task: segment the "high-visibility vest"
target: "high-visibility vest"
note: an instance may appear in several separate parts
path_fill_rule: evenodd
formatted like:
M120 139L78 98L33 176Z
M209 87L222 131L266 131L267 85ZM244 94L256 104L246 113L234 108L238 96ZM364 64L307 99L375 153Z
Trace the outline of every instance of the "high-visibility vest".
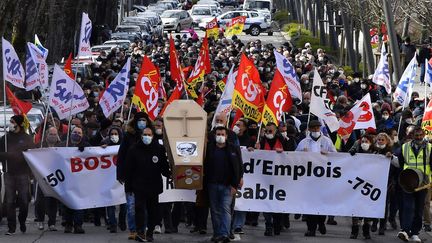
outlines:
M426 176L430 177L431 175L430 160L430 156L432 148L432 144L428 143L427 143L425 147L418 151L417 157L416 157L411 145L411 142L408 142L402 145L402 154L405 161L403 170L404 169L408 169L408 168L421 170ZM425 158L423 157L426 156Z

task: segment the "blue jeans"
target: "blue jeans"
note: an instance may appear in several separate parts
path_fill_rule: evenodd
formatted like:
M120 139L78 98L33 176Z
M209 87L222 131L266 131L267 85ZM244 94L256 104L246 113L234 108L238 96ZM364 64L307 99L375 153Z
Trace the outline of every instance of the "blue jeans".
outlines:
M225 237L229 237L230 233L231 217L231 205L233 197L231 193L231 187L221 184L216 184L210 183L208 186L208 190L210 203L211 217L213 228L215 238L221 236Z
M402 206L403 210L402 211L401 226L402 230L406 232L409 235L418 235L422 227L422 219L425 201L426 193L427 195L427 190L422 190L422 191L411 193L402 192Z
M420 63L421 70L420 79L421 83L424 83L425 82L424 78L425 80L426 66L425 67L426 63L422 63L421 65Z
M238 228L242 229L245 223L246 217L246 211L239 211L235 210L234 213L234 217L232 229L236 229Z
M116 209L116 206L109 206L108 208L107 206L107 211L108 223L111 225L118 225L115 213ZM122 224L122 220L124 225L124 220L126 208L126 204L122 204L118 206L120 207L119 213L119 217L120 225Z
M133 193L126 193L127 214L127 220L129 231L134 232L136 231L135 218L135 198Z

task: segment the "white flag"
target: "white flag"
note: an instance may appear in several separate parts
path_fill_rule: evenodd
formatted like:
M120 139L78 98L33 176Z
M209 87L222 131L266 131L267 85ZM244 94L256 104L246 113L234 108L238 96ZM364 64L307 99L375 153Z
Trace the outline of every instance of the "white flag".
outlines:
M327 96L327 88L323 83L318 71L314 68L314 75L312 92L311 99L310 108L310 112L315 115L319 118L323 119L329 128L331 132L338 130L339 126L338 120L334 112L331 111L330 106L331 101Z
M376 123L373 111L370 95L368 92L361 100L356 103L355 107L360 107L361 109L360 115L356 122L354 129L365 129L372 128L376 129Z
M109 117L112 113L119 109L122 105L126 96L129 86L130 59L128 58L126 63L123 67L120 72L105 91L100 99L99 103L105 116L105 117Z
M34 43L38 48L41 52L44 59L46 60L49 52L48 53L48 49L45 48L40 41L37 35L35 33L35 39Z
M275 50L274 51L274 56L275 54L277 68L282 75L287 85L292 98L298 98L301 102L302 100L302 92L300 82L297 75L295 70L291 63L282 55Z
M26 51L25 72L25 89L28 91L32 90L38 86L40 86L39 76L39 72L35 61L31 54L29 44L31 44L32 43L27 43L26 47Z
M406 68L403 74L395 91L394 96L394 100L402 105L402 106L406 107L408 106L410 101L414 83L414 80L416 76L417 63L416 59L416 55L415 55Z
M386 87L385 88L387 93L390 94L391 92L391 84L390 79L389 66L387 58L387 55L384 43L383 42L381 53L381 57L376 70L373 76L372 80L375 84Z
M216 115L222 113L223 113L227 115L229 114L232 108L232 100L234 89L235 84L238 71L234 71L234 67L233 65L227 77L227 81L223 92L219 101L219 103L214 114L215 114L212 121L212 128L213 128L216 122L215 123Z
M20 61L16 52L10 42L2 38L2 50L3 72L3 79L9 82L15 86L19 88L24 88L24 82L25 74L24 69Z
M37 66L39 77L39 81L36 86L40 86L44 89L48 88L48 66L46 62L46 57L45 59L44 54L35 44L29 43L28 42L28 47L30 51L31 56ZM27 85L26 88L27 90Z
M49 104L56 112L60 120L64 119L81 112L86 110L89 106L87 99L82 89L77 82L72 79L56 64L54 70L49 96Z
M432 58L429 60L425 59L425 66L426 64L425 69L426 67L424 82L425 80L425 83L429 85L432 90Z
M90 41L90 39L92 31L92 23L88 16L88 14L84 13L83 12L82 18L80 36L79 44L78 57L89 56L91 56Z

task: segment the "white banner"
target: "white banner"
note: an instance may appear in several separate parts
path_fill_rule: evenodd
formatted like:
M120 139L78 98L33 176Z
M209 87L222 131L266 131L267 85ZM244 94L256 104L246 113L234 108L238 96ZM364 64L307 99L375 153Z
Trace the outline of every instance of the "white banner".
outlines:
M95 147L87 147L82 153L76 147L58 148L47 148L24 151L24 156L40 186L45 195L56 198L68 207L72 209L82 209L111 206L125 203L125 197L124 188L116 179L116 166L118 146L108 146L107 148Z
M130 63L131 59L128 57L127 61L116 77L110 84L101 97L99 103L106 118L108 118L111 114L117 110L122 106L128 90L129 88L129 81Z
M282 75L288 87L290 93L293 98L298 98L301 102L302 100L302 92L300 82L296 73L295 69L289 61L281 54L274 50L274 56L275 54L277 68Z
M331 132L338 130L339 126L338 120L335 114L331 109L330 104L331 106L331 102L327 95L327 88L324 84L318 72L315 67L314 72L313 85L311 95L310 112L315 115L319 118L323 119L329 128Z
M174 189L174 184L172 178L168 179L168 183L166 177L162 176L163 180L163 191L164 192L159 195L159 202L161 203L174 202L195 202L196 198L196 191L194 190L180 189Z
M228 75L226 84L222 94L220 100L213 117L212 124L212 128L215 126L216 122L215 123L216 115L222 113L223 113L227 115L228 116L232 108L232 99L234 91L235 84L238 71L234 71L234 66L232 66Z
M54 71L49 95L49 104L56 112L60 120L64 119L81 112L85 110L90 106L85 95L82 89L77 82L72 79L55 63Z
M2 37L2 50L3 72L3 79L8 82L19 88L24 88L24 82L25 74L24 69L15 50L11 44L11 43L6 40Z
M242 189L237 192L236 209L243 211L293 213L320 215L353 216L376 218L380 218L384 216L390 160L382 155L366 154L357 154L353 156L347 153L330 153L326 155L309 152L291 152L277 153L273 151L256 150L252 153L242 148L242 153L244 165L244 184Z
M416 56L415 54L413 58L410 62L406 68L393 95L395 101L402 105L402 106L407 107L409 104L411 99L411 95L413 90L414 81L416 76L417 64Z
M385 87L387 93L390 94L391 92L391 87L390 74L389 67L385 45L384 43L382 44L381 55L380 60L378 64L375 72L373 76L372 80L374 83Z
M46 57L45 59L44 54L35 44L29 43L28 42L28 46L30 53L30 54L34 62L36 63L39 77L39 82L37 82L34 88L38 86L40 86L44 89L48 88L48 66L46 62ZM26 85L26 89L28 90L28 88Z
M92 56L90 45L90 39L92 31L92 23L87 14L83 12L82 17L81 28L80 33L79 46L78 53L78 57L88 56Z

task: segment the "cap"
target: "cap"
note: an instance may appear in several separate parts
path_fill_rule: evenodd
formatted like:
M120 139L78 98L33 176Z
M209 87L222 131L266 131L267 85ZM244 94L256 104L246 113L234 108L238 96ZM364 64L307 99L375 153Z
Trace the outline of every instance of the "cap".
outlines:
M321 127L321 123L317 120L311 120L309 123L308 127L310 128L317 127L317 126Z

